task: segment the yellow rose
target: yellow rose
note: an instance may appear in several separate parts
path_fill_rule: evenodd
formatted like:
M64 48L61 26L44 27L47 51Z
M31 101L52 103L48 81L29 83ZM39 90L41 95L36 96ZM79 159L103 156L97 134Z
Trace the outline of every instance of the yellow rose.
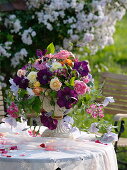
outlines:
M34 87L40 87L40 82L38 81L34 83Z
M55 78L51 80L50 83L50 87L51 89L56 91L60 90L60 89L62 85L62 84L59 80L58 78Z
M30 82L30 83L34 83L38 80L36 80L37 74L37 72L31 71L28 75L27 77Z

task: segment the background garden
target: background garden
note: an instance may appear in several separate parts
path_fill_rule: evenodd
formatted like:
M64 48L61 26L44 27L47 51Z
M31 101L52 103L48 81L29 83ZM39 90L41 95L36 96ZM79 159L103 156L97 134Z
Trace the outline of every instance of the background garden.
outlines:
M123 9L122 5L117 7L118 9L118 13L115 17L117 22L115 27L116 29L115 34L114 31L109 35L110 39L113 34L113 39L103 44L103 41L97 41L98 38L103 39L99 37L99 33L104 37L108 35L104 35L100 31L91 32L91 27L88 27L88 34L82 30L76 30L75 26L70 27L80 20L75 21L76 15L75 11L80 9L82 13L82 9L74 7L70 8L62 9L66 15L57 11L59 11L52 1L52 5L54 5L54 9L50 8L51 12L56 10L52 19L48 16L44 18L41 12L44 7L46 14L46 7L40 5L40 1L38 1L38 4L34 4L32 0L27 0L28 8L23 11L12 10L8 11L1 11L0 14L0 77L0 81L2 85L5 92L9 85L9 78L15 74L16 70L20 68L28 61L28 57L34 56L36 49L45 49L49 43L53 42L57 49L61 48L61 46L68 49L72 51L82 60L88 60L90 64L91 72L93 76L95 81L95 85L97 89L100 87L99 81L101 72L107 72L127 74L127 15L124 15L125 11L121 14ZM90 123L82 113L77 113L77 117L76 115L75 118L76 125L82 129L86 128L86 124L88 127ZM85 13L89 14L92 7L90 6L91 0L81 1L81 3L85 2L86 4L84 8ZM114 4L112 8L107 2L107 6L104 7L108 9L109 17L111 17L110 10L111 11L118 6ZM107 120L113 123L112 116L107 114L106 117ZM7 3L11 3L14 1L1 0L0 4ZM94 11L93 10L93 14L98 16L100 11L98 9ZM127 155L123 154L124 155L119 155L127 162ZM97 37L93 40L92 34L96 33ZM127 132L123 133L123 137L127 137ZM87 41L87 43L84 48L84 41ZM113 5L116 1L110 1ZM110 24L110 26L113 22L114 18L113 18ZM65 22L61 19L65 17ZM103 27L102 31L108 32L108 30L103 30ZM111 43L114 38L114 44ZM122 1L117 1L118 3L123 2ZM71 31L73 27L73 35ZM120 166L121 169L125 167ZM105 27L107 26L105 21ZM103 46L100 48L100 44ZM124 16L122 19L122 14ZM74 5L72 2L72 6ZM91 46L91 42L93 43ZM92 52L91 54L90 49ZM68 19L71 18L71 20ZM127 130L127 124L126 127Z

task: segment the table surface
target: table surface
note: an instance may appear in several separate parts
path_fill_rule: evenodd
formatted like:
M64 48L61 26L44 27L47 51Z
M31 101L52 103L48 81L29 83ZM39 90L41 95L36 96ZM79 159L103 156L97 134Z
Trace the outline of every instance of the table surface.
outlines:
M35 137L31 137L27 132L17 133L13 133L7 129L0 127L0 132L4 133L4 136L0 138L0 170L54 170L58 168L58 166L62 170L71 170L69 169L76 170L118 170L116 157L113 146L112 144L104 145L106 144L95 143L94 139L94 135L88 134L81 132L75 140L64 138L57 138ZM5 152L1 153L3 148Z

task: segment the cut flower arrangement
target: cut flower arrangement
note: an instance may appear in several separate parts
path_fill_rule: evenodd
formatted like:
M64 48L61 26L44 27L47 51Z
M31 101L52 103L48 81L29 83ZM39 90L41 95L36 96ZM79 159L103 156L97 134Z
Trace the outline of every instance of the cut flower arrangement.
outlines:
M93 79L90 73L90 69L88 61L79 61L77 57L76 57L70 52L66 50L62 50L55 54L55 48L52 42L44 51L38 50L36 52L36 57L31 58L27 64L17 71L17 75L12 79L10 79L11 86L10 89L11 89L7 99L8 105L7 111L8 117L6 119L13 119L12 122L17 119L18 121L22 117L26 119L31 116L38 117L40 118L42 124L52 131L59 127L58 126L59 120L62 120L62 122L68 129L72 129L73 119L66 114L75 107L81 107L81 103L85 103L86 97L88 95L92 95L93 91L94 93L93 86ZM98 104L94 104L87 106L86 111L90 116L99 120L104 117L103 111L104 103L100 105ZM97 127L101 126L97 123L92 123L90 130L92 132L98 131ZM109 98L107 102L113 102L113 99Z

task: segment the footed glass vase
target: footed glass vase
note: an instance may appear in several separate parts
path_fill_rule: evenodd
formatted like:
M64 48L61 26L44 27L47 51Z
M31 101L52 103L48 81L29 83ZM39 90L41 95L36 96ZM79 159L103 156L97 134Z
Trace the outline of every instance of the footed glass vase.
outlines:
M55 106L53 106L49 103L51 103L51 101L50 97L44 97L43 100L43 108L45 111L50 113L52 109L53 111L54 109L54 117L52 117L58 121L57 128L53 130L47 129L42 133L42 136L45 137L51 137L66 138L73 138L73 136L69 128L64 125L63 119L63 115L65 115L65 111L67 114L68 110L64 107L60 108L57 103L56 101Z
M57 128L53 130L47 129L42 133L42 136L45 137L50 137L65 138L73 138L73 134L71 133L70 129L65 126L63 122L63 119L59 119L61 120L58 120Z

